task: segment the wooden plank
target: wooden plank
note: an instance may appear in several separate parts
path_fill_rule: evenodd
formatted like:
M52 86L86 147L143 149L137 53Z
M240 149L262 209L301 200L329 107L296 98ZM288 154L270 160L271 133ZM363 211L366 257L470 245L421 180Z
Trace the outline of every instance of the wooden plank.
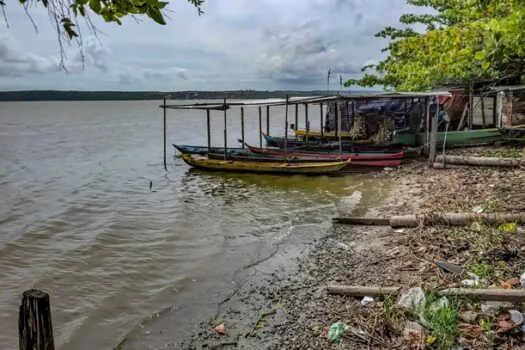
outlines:
M457 129L458 131L462 129L464 125L466 115L469 107L468 103L466 103L462 112L462 113Z

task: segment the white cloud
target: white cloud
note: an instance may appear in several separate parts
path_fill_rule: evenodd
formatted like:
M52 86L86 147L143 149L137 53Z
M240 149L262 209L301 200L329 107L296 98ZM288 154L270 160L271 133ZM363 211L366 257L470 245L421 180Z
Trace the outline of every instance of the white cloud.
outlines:
M41 32L37 36L21 7L15 1L6 7L11 29L0 26L0 32L9 34L0 38L0 75L10 79L0 79L0 90L34 87L38 89L70 89L74 87L97 90L117 89L132 90L238 89L252 88L257 89L324 89L327 69L346 78L360 74L361 65L382 58L381 49L386 43L374 37L375 32L387 25L395 25L400 14L408 10L404 0L230 0L206 1L204 16L197 16L196 10L184 2L172 2L171 7L174 12L167 26L160 26L147 19L139 23L127 18L121 27L98 20L94 23L104 33L99 35L100 41L90 38L88 32L84 31L84 62L75 46L67 48L69 74L57 71L59 52L56 34L44 9L35 9L31 12Z

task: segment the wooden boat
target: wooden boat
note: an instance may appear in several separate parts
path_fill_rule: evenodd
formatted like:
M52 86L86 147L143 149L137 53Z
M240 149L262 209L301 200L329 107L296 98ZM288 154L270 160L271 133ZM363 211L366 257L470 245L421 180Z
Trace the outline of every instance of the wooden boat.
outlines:
M366 152L378 152L397 153L401 149L403 145L395 143L394 144L384 145L363 144L347 141L342 143L342 150L348 152L355 152L359 153ZM310 141L306 142L305 140L293 138L285 140L288 148L315 150L315 151L326 150L339 150L339 143L331 141L327 142L326 140L320 141ZM263 133L266 142L269 147L273 147L284 148L285 138L283 137L278 137L267 135Z
M374 153L370 152L364 153L344 153L340 154L339 152L301 151L294 150L286 154L291 157L323 159L350 159L354 161L357 160L377 160L400 159L404 159L404 152L402 151L395 153L380 153L382 152ZM284 157L284 150L282 149L262 148L256 147L246 144L246 147L253 153Z
M237 154L233 153L228 155L227 160L242 162L263 162L267 163L272 162L284 163L284 155L279 156L263 154ZM401 165L401 159L379 159L377 160L351 160L345 167L369 167L373 168L382 167L395 167ZM291 156L287 158L287 162L292 164L301 163L323 163L334 162L335 159L325 159ZM215 160L224 160L224 154L219 154L209 153L207 158Z
M311 138L317 138L336 139L340 136L335 133L336 132L325 132L321 133L321 131L312 130L308 130L308 137ZM305 138L307 134L306 130L302 129L293 129L294 133L296 137ZM342 139L349 139L351 134L347 131L341 131L340 135Z
M174 148L176 148L180 153L185 154L205 155L211 150L212 153L224 153L224 148L218 147L212 147L209 150L207 146L184 145L176 144L172 144ZM241 148L228 148L227 151L229 153L250 153L249 149Z
M446 147L457 147L471 145L491 143L504 140L504 138L499 129L495 128L491 128L489 129L479 129L463 131L449 131L446 135ZM426 137L426 133L417 133L401 132L394 135L393 142L400 143L406 146L421 146L425 144ZM442 147L445 140L445 132L438 132L437 137L437 146Z
M347 165L351 161L327 162L305 162L287 163L275 161L262 162L258 160L242 161L218 159L198 158L192 156L188 154L183 154L182 159L189 165L195 168L207 171L241 172L260 173L285 174L301 174L318 175L336 173Z

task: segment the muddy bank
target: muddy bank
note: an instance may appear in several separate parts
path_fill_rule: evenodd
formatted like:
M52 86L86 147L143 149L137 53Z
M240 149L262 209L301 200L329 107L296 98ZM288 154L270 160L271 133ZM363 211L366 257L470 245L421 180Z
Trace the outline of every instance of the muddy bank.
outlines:
M308 244L296 247L293 243L271 258L250 268L254 274L246 283L233 290L231 295L220 302L217 314L201 323L190 338L168 344L163 348L174 349L291 349L322 348L330 346L325 337L320 337L320 333L325 325L337 320L340 314L345 308L345 300L341 298L335 305L324 289L327 283L337 283L350 280L375 282L392 285L409 282L407 275L399 274L394 270L402 267L388 263L386 269L383 254L395 248L398 236L386 227L361 227L355 228L340 226L331 229L327 235ZM412 184L410 180L391 172L385 172L379 177L387 177L395 183L388 194L381 198L382 206L359 213L373 215L392 215L404 213L417 208L421 198L421 186ZM280 254L288 254L286 265L279 265L278 260ZM213 329L224 323L225 334L219 334ZM294 252L291 257L290 250Z
M325 288L329 284L380 286L423 287L430 303L436 301L432 291L460 285L465 276L451 275L436 267L435 260L453 262L478 275L491 288L499 288L510 279L516 280L525 269L525 239L504 229L475 226L466 228L424 227L395 230L388 227L370 227L334 226L326 236L298 248L292 244L281 252L293 251L285 265L275 264L274 256L251 268L255 274L219 303L218 312L196 327L192 336L164 345L165 349L364 349L401 348L460 349L473 348L482 349L509 344L522 344L522 333L501 333L499 317L505 317L504 310L499 310L492 316L484 315L481 303L450 298L445 314L426 313L428 321L422 322L419 314L397 308L396 301L388 298L375 300L366 306L361 305L361 299L328 295ZM521 169L471 168L448 170L429 170L417 163L380 175L390 177L393 185L388 195L381 199L382 204L365 213L370 216L384 216L445 211L469 212L476 211L489 212L522 210L525 197L525 176ZM347 327L337 343L330 343L326 335L329 326L341 320ZM415 339L405 336L407 321L421 328ZM510 304L507 308L524 311L522 305ZM483 155L488 152L482 148L467 151Z

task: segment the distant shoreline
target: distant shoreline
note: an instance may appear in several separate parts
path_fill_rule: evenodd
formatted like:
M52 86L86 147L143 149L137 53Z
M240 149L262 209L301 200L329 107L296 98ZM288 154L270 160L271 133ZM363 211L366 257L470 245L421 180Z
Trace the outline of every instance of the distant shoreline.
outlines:
M165 97L175 100L187 100L220 99L226 98L231 99L252 99L285 98L287 95L292 96L316 96L327 95L326 91L317 90L303 91L288 91L284 90L270 91L243 90L225 91L178 91L172 92L150 91L69 91L47 90L25 90L23 91L0 91L0 101L81 101L150 100L161 100ZM345 91L340 94L367 94L377 92L377 91Z

